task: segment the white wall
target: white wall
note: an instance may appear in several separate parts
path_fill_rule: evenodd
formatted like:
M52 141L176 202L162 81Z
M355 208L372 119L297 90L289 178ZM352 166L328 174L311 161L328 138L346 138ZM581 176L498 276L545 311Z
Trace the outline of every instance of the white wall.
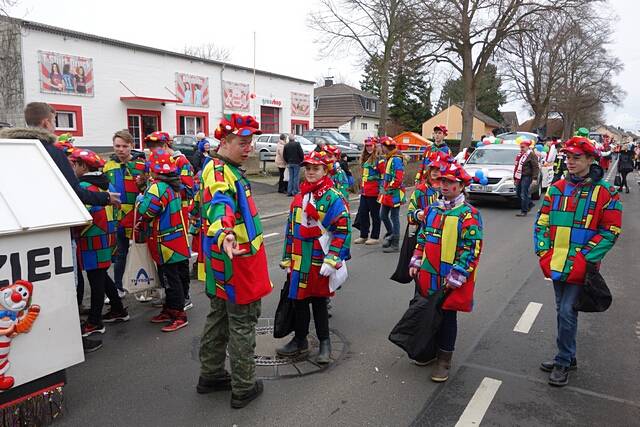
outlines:
M352 120L352 124L350 134L350 139L355 142L363 142L367 137L374 136L378 135L378 130L376 126L379 122L379 120L373 118L361 117L357 117ZM362 123L367 123L367 130L362 130Z
M209 134L213 133L222 115L221 66L154 53L150 53L84 40L71 38L23 28L23 66L25 93L25 103L37 101L78 106L82 107L84 136L77 138L78 144L86 146L110 146L113 132L127 127L127 109L161 110L161 128L171 134L176 134L176 110L190 110L209 113ZM38 50L51 51L58 53L93 58L94 98L62 94L40 93ZM209 108L185 107L178 104L168 103L164 106L159 103L141 102L122 102L119 97L133 95L120 84L120 80L138 96L158 98L175 98L165 87L175 93L175 72L193 74L209 78ZM291 92L308 93L313 107L313 83L309 83L258 74L256 76L256 99L252 101L252 111L260 121L258 101L264 96L283 100L280 116L280 132L289 132L291 125ZM224 80L248 83L253 90L253 72L226 66L223 75ZM296 119L309 121L309 129L313 128L313 108L309 117Z

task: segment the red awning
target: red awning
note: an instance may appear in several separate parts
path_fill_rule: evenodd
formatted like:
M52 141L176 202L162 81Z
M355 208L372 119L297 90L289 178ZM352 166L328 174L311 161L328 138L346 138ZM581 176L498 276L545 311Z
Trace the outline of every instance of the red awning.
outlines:
M120 97L121 101L136 101L156 103L179 103L182 101L181 100L173 98L169 99L163 98L145 97L141 96L129 96L127 97Z

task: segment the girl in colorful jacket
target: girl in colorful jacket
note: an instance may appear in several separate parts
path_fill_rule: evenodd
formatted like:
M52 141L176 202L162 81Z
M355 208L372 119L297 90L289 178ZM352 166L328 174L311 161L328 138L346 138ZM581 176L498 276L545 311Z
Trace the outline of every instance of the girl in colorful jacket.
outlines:
M442 153L448 155L452 154L444 139L448 134L448 130L446 126L441 124L434 127L433 130L433 136L434 142L432 145L428 146L423 156L417 173L415 179L415 186L427 179L428 171L428 167L434 155L438 153Z
M190 258L190 252L186 232L186 224L183 217L180 193L182 186L175 160L170 153L161 149L155 149L149 157L151 179L150 184L144 194L140 196L137 211L138 221L137 230L141 221L149 224L151 233L147 242L152 256L158 267L158 275L164 276L166 289L166 299L161 313L151 319L151 323L168 323L161 330L165 332L175 331L187 325L188 321L185 311L185 295L181 277L179 264Z
M342 168L339 161L341 152L340 149L335 146L327 144L324 149L326 154L325 156L327 164L329 165L328 175L333 182L335 187L343 197L348 207L349 195L349 182L347 174Z
M410 265L410 274L417 279L419 293L425 298L446 287L442 308L443 318L437 336L437 362L433 369L431 379L436 382L442 382L447 380L457 334L457 311L470 312L472 309L476 271L482 246L482 222L479 211L465 201L464 188L473 180L458 163L451 163L441 170L441 190L442 198L438 200L427 209L424 221L418 233L416 247Z
M365 140L365 146L361 156L361 168L362 172L361 181L361 193L360 202L358 210L358 216L360 220L360 237L354 241L354 244L360 244L373 245L379 242L380 227L381 223L380 216L380 205L377 200L382 184L382 179L384 172L385 161L381 158L379 148L376 146L378 138L370 137ZM370 224L372 227L370 236L369 234Z
M431 157L427 171L427 176L425 180L416 185L415 189L410 198L408 206L407 217L409 224L419 226L424 219L428 207L436 201L439 196L441 168L446 168L450 162L450 157L442 153L437 153Z
M285 242L280 266L289 271L289 298L294 300L295 312L295 337L287 344L277 350L278 354L285 356L294 356L309 353L307 337L310 320L309 303L313 306L314 323L320 346L317 362L321 364L329 363L331 350L328 321L328 297L333 296L335 290L330 287L331 276L335 275L349 257L350 249L351 229L350 216L344 199L336 189L327 174L330 167L323 153L313 152L305 156L303 164L305 168L305 180L301 186L301 193L295 196L292 202L285 232Z
M397 150L395 141L391 138L387 136L380 137L380 144L386 157L382 189L378 197L378 201L381 205L381 217L386 229L386 233L384 241L382 245L384 252L399 252L399 247L400 229L399 212L400 206L406 202L404 182L404 156Z

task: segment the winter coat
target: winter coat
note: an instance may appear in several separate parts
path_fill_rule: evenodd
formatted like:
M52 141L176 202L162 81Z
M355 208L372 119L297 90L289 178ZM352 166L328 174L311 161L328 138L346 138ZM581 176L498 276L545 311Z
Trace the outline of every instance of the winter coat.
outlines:
M113 154L103 167L103 172L117 193L120 193L121 206L117 213L118 227L124 228L127 237L131 239L133 224L133 211L137 196L142 193L143 189L139 188L136 182L136 177L148 171L144 153L133 150L131 153L131 158L127 163L122 163L118 157Z
M295 141L290 141L284 146L283 151L283 158L285 162L289 165L299 165L303 162L304 158L304 153L301 146L300 142L293 140Z
M276 147L275 165L279 168L285 168L287 167L287 163L284 159L283 155L284 151L284 148L286 144L283 140L278 140Z
M403 181L404 177L404 159L401 153L395 150L386 155L385 171L383 179L383 187L378 197L378 201L381 205L391 207L398 207L406 202L405 189Z
M329 176L333 182L335 189L339 191L348 205L349 195L349 181L346 173L341 167L339 162L335 162L332 167L329 171Z
M634 154L632 150L621 150L618 159L618 173L631 172L634 170L634 162L633 160Z
M333 186L329 178L325 177L317 186L317 190L297 194L292 201L285 231L285 239L282 258L284 265L291 267L289 299L302 299L310 297L326 297L334 295L329 288L329 277L319 275L322 264L326 263L336 268L345 260L350 258L351 224L348 208L343 198ZM328 251L324 252L320 240L324 236L330 239ZM304 182L301 191L306 186Z
M422 158L421 163L419 167L414 180L416 185L422 182L428 178L428 168L431 161L430 157L434 153L439 151L446 154L450 154L451 152L447 144L443 142L440 146L436 146L435 143L428 147L427 148Z
M236 304L247 304L256 301L269 294L273 288L269 277L262 225L252 196L250 183L239 166L216 154L202 172L202 196L203 224L209 224L202 242L206 260L206 291L209 296L221 298ZM235 235L238 248L247 252L230 260L223 250L223 241L229 232Z
M529 154L522 167L522 176L530 176L534 179L537 179L539 175L539 166L538 157L533 149ZM515 164L514 173L518 165L522 153L518 153L515 160Z
M439 191L423 182L418 184L410 198L408 206L407 217L409 224L414 225L419 225L421 222L418 217L419 212L425 212L437 199L439 195Z
M77 252L79 264L79 269L87 271L99 269L108 269L111 265L111 258L116 242L116 213L114 207L110 205L104 206L85 205L92 217L93 221L90 225L78 227L74 230L77 235ZM97 193L109 191L117 191L111 186L108 177L100 172L86 174L79 178L79 184L83 189Z
M367 161L362 164L361 191L361 194L366 197L378 197L382 186L384 171L385 173L385 160L372 156Z
M180 180L178 176L169 177L165 175L151 181L150 185L145 192L137 209L137 215L139 220L150 224L151 234L147 243L153 259L159 265L169 264L181 262L190 258L190 253L186 231L186 222L183 216L179 192L180 186Z
M609 183L602 179L603 172L599 165L592 165L589 177L581 182L573 182L570 177L557 181L550 186L545 196L534 227L534 246L544 275L552 280L578 284L584 284L587 262L599 263L613 246L621 230L622 208L617 192Z
M0 131L0 138L7 139L36 139L40 141L45 149L74 191L81 201L86 205L93 205L104 206L109 204L110 200L109 195L105 192L94 192L81 187L77 178L64 152L53 145L57 140L56 136L41 128L7 128Z
M417 234L417 243L414 253L414 257L419 260L420 265L417 278L418 290L422 296L428 296L438 291L443 285L449 274L455 274L463 279L461 287L449 291L441 307L446 310L470 312L473 306L473 297L476 272L482 247L483 235L482 219L478 210L464 201L451 209L445 209L438 203L434 203L427 209L424 221Z
M172 156L175 160L178 168L178 172L182 186L180 191L180 195L183 213L185 219L189 217L189 213L193 207L193 200L195 193L194 188L195 184L194 181L194 170L187 158L179 151L177 150L173 152Z

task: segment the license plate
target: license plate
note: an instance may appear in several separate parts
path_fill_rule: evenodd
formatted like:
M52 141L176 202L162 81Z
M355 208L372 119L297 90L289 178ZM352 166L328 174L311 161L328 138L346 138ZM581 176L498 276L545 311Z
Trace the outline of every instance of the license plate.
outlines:
M470 186L470 190L472 191L483 192L489 192L491 191L488 186L484 185L477 185L475 184Z

